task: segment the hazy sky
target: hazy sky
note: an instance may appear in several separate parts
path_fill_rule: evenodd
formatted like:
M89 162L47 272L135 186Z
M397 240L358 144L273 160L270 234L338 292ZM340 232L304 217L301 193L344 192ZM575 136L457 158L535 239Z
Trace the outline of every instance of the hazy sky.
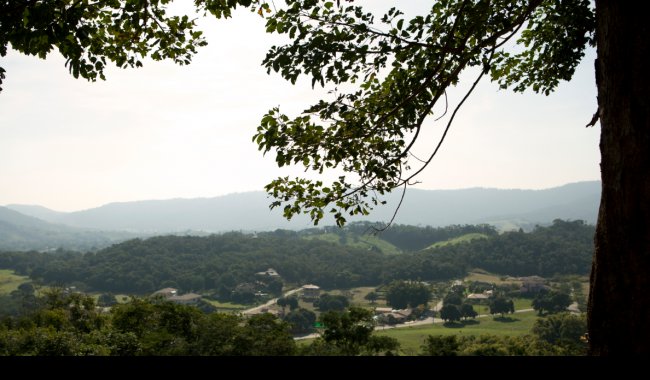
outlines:
M204 19L200 24L210 45L201 49L191 65L182 67L166 62L146 62L144 68L124 70L110 68L105 82L90 83L70 76L58 52L43 60L11 52L0 61L8 73L0 98L0 204L39 204L56 210L69 211L95 207L109 202L154 199L208 197L243 191L262 190L264 185L279 175L302 174L302 168L279 170L271 156L263 157L251 140L261 117L268 109L279 105L284 112L295 114L326 94L322 89L312 90L308 79L293 86L274 74L268 75L260 65L268 48L280 39L264 34L264 22L257 16L244 10L228 20ZM540 189L600 177L598 142L600 127L584 128L596 109L596 93L593 70L594 51L590 50L570 83L564 83L550 96L499 91L496 85L484 80L461 110L438 157L421 176L419 188L432 189L483 187ZM423 157L435 142L443 124L429 119L425 124L427 131L417 149ZM431 2L408 2L413 12ZM385 9L389 1L373 1L373 6ZM450 100L459 99L460 91L451 91Z

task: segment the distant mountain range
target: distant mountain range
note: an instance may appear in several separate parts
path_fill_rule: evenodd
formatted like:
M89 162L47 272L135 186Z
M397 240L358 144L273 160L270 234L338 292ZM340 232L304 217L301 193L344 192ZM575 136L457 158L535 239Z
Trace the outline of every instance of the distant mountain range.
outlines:
M62 247L83 251L101 248L138 236L134 234L125 232L110 232L86 229L50 223L34 217L23 214L5 207L0 207L0 250L36 250L43 251L52 250Z
M112 242L120 236L129 236L174 233L219 232L236 230L253 231L275 230L279 228L297 230L313 227L307 216L296 217L289 222L282 217L281 210L269 210L270 200L264 192L248 192L208 198L157 200L117 203L113 203L87 210L72 212L57 212L41 206L25 205L10 205L0 208L0 249L7 249L6 240L20 240L17 236L35 235L45 239L50 235L52 243L66 246L64 236L85 236L90 240ZM494 225L501 229L530 228L536 224L549 224L555 218L575 220L581 219L593 224L596 220L601 188L599 180L569 184L555 188L540 190L511 190L480 188L453 190L425 190L409 189L395 221L400 224L442 226L453 224L469 224L486 223ZM395 193L387 197L387 205L375 209L368 218L348 218L349 221L389 221L401 194ZM321 225L330 225L334 222L330 219L322 221ZM108 233L99 231L125 231L128 233Z

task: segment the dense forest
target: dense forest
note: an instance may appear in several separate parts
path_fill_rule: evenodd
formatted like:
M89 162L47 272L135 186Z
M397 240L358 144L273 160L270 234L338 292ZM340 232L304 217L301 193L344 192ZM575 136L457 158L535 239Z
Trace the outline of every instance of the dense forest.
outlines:
M417 240L417 236L437 236L441 239L448 239L478 229L490 237L457 244L449 244L424 250L390 255L375 249L363 249L326 241L304 239L301 232L280 231L252 235L233 232L205 237L160 236L144 240L136 239L118 244L97 252L80 253L59 250L51 253L27 252L0 252L0 269L13 269L19 274L29 276L39 284L74 284L83 289L106 292L138 294L145 294L164 287L176 287L183 291L202 292L220 299L228 299L239 286L257 281L256 273L271 267L277 270L284 282L303 284L314 283L324 288L339 288L386 283L396 280L442 280L460 277L473 268L480 268L502 275L522 275L588 274L593 247L592 239L595 228L580 221L556 220L550 227L538 227L530 233L519 231L497 234L487 227L422 228L409 226L398 226L386 236L397 244L410 240L413 246L427 246L435 242L424 238Z

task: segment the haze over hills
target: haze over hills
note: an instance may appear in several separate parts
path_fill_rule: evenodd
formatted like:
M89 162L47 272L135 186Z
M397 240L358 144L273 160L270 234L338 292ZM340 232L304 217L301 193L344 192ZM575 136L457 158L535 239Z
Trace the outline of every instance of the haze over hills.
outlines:
M44 221L49 221L51 222L63 217L67 213L63 212L55 211L39 205L22 205L16 204L14 205L7 205L6 208L13 210L25 215L40 219Z
M307 216L296 217L290 222L283 218L279 209L270 211L268 207L271 201L264 192L248 192L208 198L156 200L114 203L91 209L68 213L55 211L39 206L11 205L7 208L50 222L69 226L114 231L127 231L140 234L172 233L192 231L219 232L237 230L253 231L274 230L279 228L296 230L313 227ZM523 228L528 229L537 224L547 224L557 218L574 220L581 219L593 224L596 220L601 188L600 181L586 181L543 190L512 190L477 188L456 190L425 190L409 189L395 221L401 224L443 226L455 224L491 223L502 229ZM377 208L367 217L349 217L348 221L389 221L401 194L395 193L387 197L387 205ZM322 221L320 225L330 225L334 222L330 219Z
M596 222L601 189L600 181L590 181L569 184L554 188L538 190L474 188L457 190L408 190L396 221L401 224L443 226L454 224L467 224L486 223L505 228L519 228L530 229L536 224L549 224L556 218L573 220L580 219L592 224ZM383 210L383 216L373 220L389 220L392 210ZM394 194L393 204L397 204L397 194Z
M79 250L90 250L104 247L136 236L132 234L123 232L110 232L84 229L49 223L31 216L25 215L5 207L0 207L0 250L48 250L62 247Z

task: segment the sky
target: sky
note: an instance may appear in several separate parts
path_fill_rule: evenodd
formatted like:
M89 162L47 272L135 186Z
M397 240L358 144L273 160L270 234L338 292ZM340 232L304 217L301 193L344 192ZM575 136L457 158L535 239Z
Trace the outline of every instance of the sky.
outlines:
M308 78L291 85L275 73L267 74L261 63L269 47L284 41L264 32L264 22L260 17L247 11L237 11L232 19L218 20L208 17L199 21L209 45L200 49L190 66L178 66L170 62L145 61L144 68L123 70L111 67L106 73L107 80L93 83L73 78L64 66L64 60L56 51L43 60L10 51L0 62L7 75L0 98L0 204L36 204L60 211L73 211L97 207L107 203L154 199L211 197L238 192L263 190L263 186L278 176L305 174L302 167L278 169L272 155L263 156L251 140L263 115L274 106L293 116L326 95L327 89L312 89ZM418 178L420 189L452 189L476 187L542 189L579 181L600 179L599 126L584 128L597 108L593 68L594 49L588 51L570 83L564 82L549 97L532 93L516 94L483 80L460 111L441 150L429 167ZM413 152L424 157L436 143L444 124L429 118L424 124L424 134ZM419 13L429 2L398 2L407 6L407 15ZM395 1L371 1L373 9L386 10ZM451 104L463 95L461 88L449 92ZM465 84L473 79L465 74L461 79ZM333 178L339 173L331 173L323 178Z

